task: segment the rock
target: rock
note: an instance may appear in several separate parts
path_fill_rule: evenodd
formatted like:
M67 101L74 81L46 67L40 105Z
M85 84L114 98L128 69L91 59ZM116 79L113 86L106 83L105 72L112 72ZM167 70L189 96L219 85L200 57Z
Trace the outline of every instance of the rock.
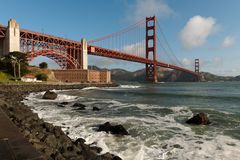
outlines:
M49 145L50 147L55 148L56 148L57 144L57 140L55 136L54 135L50 135L46 137L48 138L45 139L45 143Z
M46 132L50 132L53 133L54 131L54 126L51 124L46 122L42 124L42 127L46 129Z
M188 120L187 119L186 123L191 124L202 125L206 125L210 124L210 122L206 114L204 113L200 113L194 116Z
M90 146L90 149L97 153L100 153L102 150L102 148L96 146L92 146L91 148Z
M102 155L101 156L102 159L107 160L123 160L119 157L109 153L108 151L107 153L106 153Z
M129 134L125 128L121 125L117 125L113 126L108 122L107 122L102 125L100 125L97 131L104 131L108 133L110 132L111 134L124 135L129 135Z
M126 135L130 135L129 134L125 128L121 125L115 125L117 126L113 126L109 129L112 129L110 130L112 134Z
M70 103L68 102L62 102L59 104L64 105L68 105Z
M37 150L42 151L46 148L46 145L44 143L40 142L38 143L34 143L33 145Z
M61 108L64 108L65 106L61 104L56 105Z
M82 138L78 138L75 142L73 142L75 145L82 144L86 143L84 142L86 141Z
M58 95L54 92L52 91L47 90L44 94L42 98L43 99L48 99L52 100L56 99Z
M93 107L93 109L91 110L95 111L99 111L101 110L97 107Z
M64 133L61 128L62 127L56 126L54 128L54 132L53 133L55 134L56 138L59 138L60 136L64 135Z
M111 124L108 122L107 122L102 125L100 125L97 131L104 131L108 133L110 132L110 130Z
M183 147L178 144L174 144L173 147L176 148L181 149L185 149Z
M80 103L76 103L71 107L76 108L78 108L75 110L85 110L86 106Z

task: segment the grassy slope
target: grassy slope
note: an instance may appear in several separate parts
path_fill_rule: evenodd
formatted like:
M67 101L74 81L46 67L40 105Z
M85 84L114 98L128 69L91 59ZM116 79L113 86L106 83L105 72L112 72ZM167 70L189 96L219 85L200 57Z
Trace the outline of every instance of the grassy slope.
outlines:
M46 74L48 77L48 81L52 82L56 82L57 81L52 71L48 69L41 69L37 67L29 66L28 69L30 72L29 74L31 74L35 76L39 74Z

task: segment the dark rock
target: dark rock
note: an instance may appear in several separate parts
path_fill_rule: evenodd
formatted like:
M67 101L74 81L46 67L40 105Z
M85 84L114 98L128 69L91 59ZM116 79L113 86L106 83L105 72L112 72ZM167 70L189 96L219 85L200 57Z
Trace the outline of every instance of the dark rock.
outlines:
M121 125L117 125L113 126L108 122L107 122L102 125L100 125L97 131L104 131L108 133L110 132L111 134L124 135L129 135L129 134L125 128Z
M183 149L183 147L178 144L174 144L173 146L174 148Z
M96 153L100 153L102 150L102 148L96 146L92 146L91 148L90 146L91 150L92 150L96 152Z
M68 105L70 103L68 102L62 102L59 104L64 105Z
M100 125L97 131L104 131L108 133L110 132L111 124L108 122L107 122L102 125Z
M97 107L93 107L93 109L91 110L95 111L99 111L101 110Z
M109 153L108 151L107 153L106 153L102 155L101 156L102 159L107 160L123 160L119 157Z
M112 160L122 160L120 157L116 156L114 156Z
M64 135L64 133L61 128L62 127L56 126L54 128L54 132L53 132L57 138L63 135Z
M200 113L194 116L188 120L187 119L186 123L191 124L202 125L206 125L210 124L210 122L206 114L204 113Z
M86 143L84 142L86 141L82 138L78 138L75 142L73 142L75 145L82 144Z
M61 108L64 108L65 106L61 104L56 105Z
M51 132L52 134L54 130L54 126L51 124L46 122L42 124L43 128L47 129L46 130L46 132Z
M43 99L48 99L52 100L56 99L58 95L56 95L58 94L52 91L49 91L49 90L45 92L42 98Z
M113 126L109 129L112 129L110 130L112 134L126 135L130 135L129 134L125 128L121 125L115 125L117 126Z
M80 103L76 103L71 107L76 108L78 108L75 110L85 110L86 106Z
M74 147L72 146L68 146L67 149L67 151L73 151L74 149Z
M54 135L50 135L46 137L48 138L45 139L45 143L49 145L50 147L55 148L56 148L57 144L57 140L55 136Z

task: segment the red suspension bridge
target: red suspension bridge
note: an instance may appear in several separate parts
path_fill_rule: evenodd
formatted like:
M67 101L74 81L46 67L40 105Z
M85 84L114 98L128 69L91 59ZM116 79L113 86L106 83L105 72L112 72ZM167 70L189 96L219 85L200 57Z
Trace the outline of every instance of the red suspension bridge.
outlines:
M148 17L118 32L93 40L87 42L83 40L80 42L58 37L23 29L19 29L19 50L23 52L27 53L29 60L41 55L46 56L55 61L63 69L86 69L87 60L84 56L84 53L91 55L93 55L134 62L145 64L146 70L146 80L148 81L157 82L157 67L161 67L173 69L184 72L195 76L197 80L199 77L199 64L196 60L195 67L195 71L184 68L173 52L155 16L153 17ZM4 42L3 38L10 37L11 39L11 33L8 28L4 26L0 26L0 49L1 47L1 41ZM13 25L14 30L17 28L16 24L9 22L9 26ZM15 30L14 31L14 36L16 36ZM6 45L3 43L2 48Z

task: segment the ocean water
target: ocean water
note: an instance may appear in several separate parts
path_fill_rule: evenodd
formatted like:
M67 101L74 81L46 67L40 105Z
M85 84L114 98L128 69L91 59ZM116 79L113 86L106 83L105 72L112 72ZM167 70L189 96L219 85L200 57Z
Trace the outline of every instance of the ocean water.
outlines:
M92 87L79 90L72 90L58 91L58 98L52 101L40 99L44 92L38 93L31 93L23 102L31 107L34 112L38 113L41 118L56 125L61 126L65 132L69 132L69 136L73 139L82 138L86 139L87 144L95 145L103 148L102 153L109 152L116 154L125 160L153 160L168 159L185 160L189 159L194 160L202 160L206 159L213 160L240 160L240 82L209 82L207 83L170 83L148 84L127 84L112 88L100 88ZM129 132L130 136L116 136L102 132L96 132L97 125L104 123L108 121L113 124L122 124ZM207 126L196 126L187 124L184 122L194 114L200 112L204 112L208 114L211 124ZM86 110L82 111L76 110L71 107L76 101L87 106ZM63 108L56 106L61 102L70 102ZM96 112L92 111L94 105L102 110Z

